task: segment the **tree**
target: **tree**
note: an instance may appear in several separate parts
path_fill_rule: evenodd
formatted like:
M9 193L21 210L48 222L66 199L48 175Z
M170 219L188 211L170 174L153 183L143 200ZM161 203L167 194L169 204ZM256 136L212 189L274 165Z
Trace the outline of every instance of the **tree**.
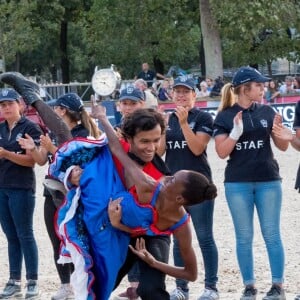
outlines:
M205 61L205 66L206 74L213 79L223 75L223 62L221 45L221 41L220 37L219 28L211 9L210 4L210 0L199 0L200 13L201 33L203 38L203 42Z
M222 38L223 53L224 63L227 67L254 64L264 65L273 61L279 58L287 57L291 51L295 51L299 53L299 40L297 45L295 41L289 39L285 29L291 26L299 29L300 23L299 17L300 9L299 1L291 0L282 1L280 0L267 1L259 0L247 2L243 1L222 1L212 0L212 9L215 17L219 25Z
M0 54L5 60L6 65L14 64L14 70L20 70L20 59L22 54L33 50L38 45L40 38L40 30L36 27L29 30L30 26L30 11L35 9L35 3L30 1L20 1L13 0L9 1L1 1L0 18Z
M85 18L86 22L85 28L86 42L89 46L89 52L90 62L101 67L108 67L112 62L119 68L123 78L132 78L140 68L141 63L147 61L151 63L154 58L158 58L168 67L172 65L179 65L183 68L189 67L193 64L198 64L199 60L198 52L199 28L199 22L194 20L199 20L199 11L195 5L195 1L177 0L173 0L166 6L166 2L158 0L147 0L143 1L129 0L125 1L119 0L99 0L95 2Z

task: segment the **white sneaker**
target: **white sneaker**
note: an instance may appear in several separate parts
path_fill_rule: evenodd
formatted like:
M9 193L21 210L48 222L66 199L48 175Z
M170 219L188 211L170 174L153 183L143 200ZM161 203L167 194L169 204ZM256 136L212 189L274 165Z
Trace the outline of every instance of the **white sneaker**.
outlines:
M37 280L35 280L29 279L28 281L27 279L26 288L25 299L35 299L38 295L39 297L39 289L38 285Z
M74 299L74 294L72 289L70 285L71 284L62 284L60 288L58 290L55 295L51 297L51 300L61 300Z
M170 300L188 300L189 298L189 293L188 291L184 291L179 287L177 287L177 288L173 290L170 294Z
M210 289L205 288L202 294L198 299L199 300L218 300L219 298L219 293L217 291Z

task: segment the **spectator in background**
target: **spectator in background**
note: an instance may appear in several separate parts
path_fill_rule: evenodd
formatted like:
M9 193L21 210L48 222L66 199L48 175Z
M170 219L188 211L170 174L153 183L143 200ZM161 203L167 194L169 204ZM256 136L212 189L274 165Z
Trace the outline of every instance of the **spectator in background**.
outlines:
M208 87L206 81L201 81L200 84L200 90L197 94L197 98L200 97L206 97L210 95L210 93L207 88Z
M291 76L286 76L285 79L285 83L282 85L281 85L279 89L280 95L288 94L292 94L294 93L294 89L293 84L294 78Z
M300 76L298 76L294 78L293 84L294 88L297 93L300 93Z
M148 89L147 83L145 80L141 79L137 79L134 83L134 87L138 89L143 92L145 96L145 100L146 108L150 108L157 109L158 107L158 101L156 96L153 91L149 88Z
M276 100L274 99L280 95L280 92L278 90L278 85L276 81L275 80L271 80L266 88L264 95L265 100L266 98L267 103L272 103Z
M150 70L149 65L147 62L144 62L142 65L142 69L135 78L136 79L142 79L146 81L148 89L149 88L151 88L153 84L155 79L157 78L162 79L164 79L164 75L157 73L152 70Z
M210 97L214 97L222 95L221 94L221 90L224 85L224 82L221 76L220 76L215 79L213 87L210 93Z
M207 91L211 92L212 89L214 84L213 79L209 77L206 77L205 82L206 80L207 86Z
M172 100L172 88L170 86L170 81L168 79L164 79L158 91L158 98L161 102L162 101Z

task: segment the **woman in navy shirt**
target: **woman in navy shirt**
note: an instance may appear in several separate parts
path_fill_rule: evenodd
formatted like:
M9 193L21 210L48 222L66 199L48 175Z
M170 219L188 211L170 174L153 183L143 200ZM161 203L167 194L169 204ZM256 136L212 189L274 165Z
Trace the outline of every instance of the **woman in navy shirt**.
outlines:
M264 94L264 83L271 79L261 75L257 70L249 67L241 67L234 76L232 84L226 84L222 91L221 105L214 123L214 131L216 150L220 158L224 159L229 157L225 171L225 193L235 228L237 257L245 288L241 300L255 300L257 292L255 285L255 280L253 262L253 239L254 207L257 212L263 237L266 245L272 276L272 285L270 290L262 300L277 300L286 299L283 287L282 288L284 269L284 252L280 232L280 216L282 197L281 179L277 162L274 158L270 142L271 137L276 147L283 151L287 150L288 142L275 136L272 132L273 124L281 124L282 120L270 106L260 104Z
M21 273L23 256L25 263L27 284L25 297L26 299L34 297L38 295L38 287L37 283L38 275L38 251L36 241L33 232L33 216L35 204L35 176L33 167L35 163L29 150L23 150L17 141L28 133L32 137L36 144L42 132L38 126L21 114L23 109L20 95L12 89L2 89L0 92L0 113L4 120L0 125L0 223L8 243L9 275L9 279L4 289L0 294L0 298L6 298L22 296L21 287Z

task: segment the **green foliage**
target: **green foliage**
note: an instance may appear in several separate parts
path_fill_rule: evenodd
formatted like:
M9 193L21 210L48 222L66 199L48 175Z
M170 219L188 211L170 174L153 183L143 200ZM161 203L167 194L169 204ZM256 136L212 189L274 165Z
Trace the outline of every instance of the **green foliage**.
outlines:
M289 0L284 1L278 0L267 1L263 0L247 1L225 1L211 0L213 5L214 12L217 18L219 24L223 46L224 64L228 66L234 66L252 63L264 64L268 61L289 56L289 53L298 49L299 53L299 41L289 39L287 32L288 27L295 27L300 33L300 23L299 19L300 7L299 1ZM272 31L272 34L267 34L268 31Z
M17 54L21 54L26 52L31 51L37 47L39 42L41 32L39 28L30 26L31 20L31 15L30 11L35 9L35 3L31 1L21 0L23 1L16 1L12 0L10 1L1 1L0 12L0 55L3 56L8 64L14 62Z
M0 57L5 58L7 70L17 69L26 74L41 74L45 79L50 79L50 68L53 64L59 68L62 57L67 57L69 61L70 79L80 81L90 80L95 66L107 67L114 63L121 73L123 79L132 78L140 69L141 62L148 61L151 65L155 56L164 63L166 73L170 65L178 65L182 68L187 69L199 65L200 25L199 0L91 0L0 0ZM288 28L295 28L300 34L300 1L294 0L257 0L253 1L215 0L209 0L213 14L218 23L222 42L224 67L253 63L265 64L280 57L287 57L291 60L299 61L300 49L299 37L291 40L286 32ZM68 24L67 51L62 53L60 35L62 22ZM212 57L215 53L206 53ZM266 34L269 29L273 34Z
M126 1L118 0L111 1L103 0L97 0L94 4L87 16L86 36L90 54L91 62L102 67L106 67L113 63L120 68L123 77L132 78L135 73L140 69L140 64L145 61L152 63L153 57L157 56L165 63L166 67L175 64L180 64L183 68L186 61L189 65L197 63L198 59L198 48L200 32L199 29L199 18L198 10L191 10L190 5L198 1L192 1L176 0L167 2L158 0L148 0L142 1L130 0Z

